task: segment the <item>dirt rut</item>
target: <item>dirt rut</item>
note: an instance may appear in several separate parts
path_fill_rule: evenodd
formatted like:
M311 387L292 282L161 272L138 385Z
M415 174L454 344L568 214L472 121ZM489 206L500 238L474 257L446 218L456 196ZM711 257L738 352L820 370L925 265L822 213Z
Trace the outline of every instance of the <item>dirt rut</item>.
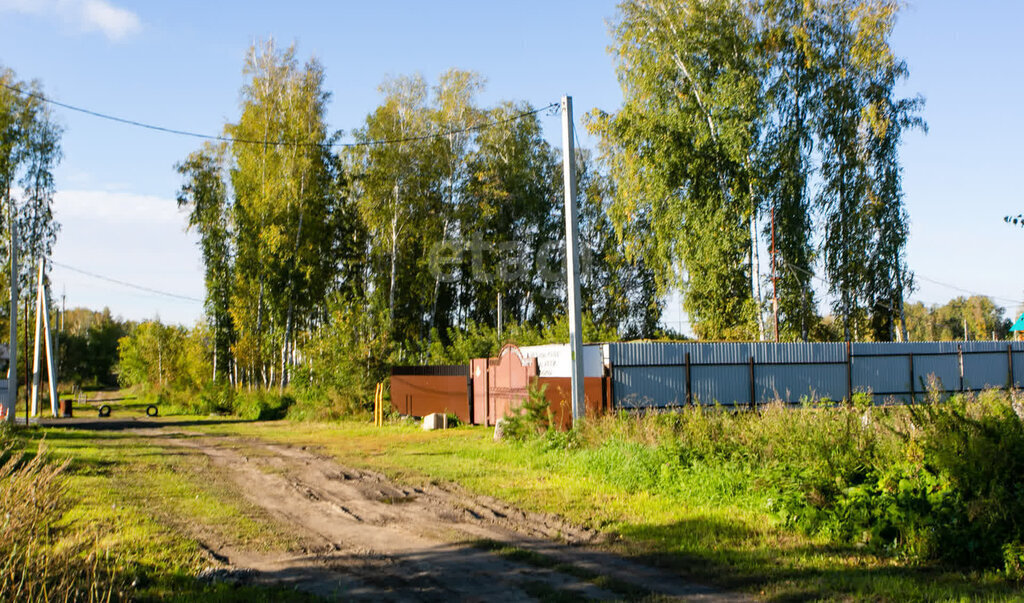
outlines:
M472 495L455 486L404 487L375 472L342 467L333 460L304 449L241 438L202 437L159 430L138 430L138 434L166 446L187 448L207 456L226 478L234 481L247 499L261 507L306 543L306 554L253 552L196 537L225 568L208 571L212 578L224 577L245 582L287 584L321 596L351 600L521 601L570 596L576 599L610 600L649 595L699 601L741 601L744 597L689 583L672 574L598 550L601 534L573 525L556 516L525 512L496 499ZM516 554L494 552L505 546L514 547Z

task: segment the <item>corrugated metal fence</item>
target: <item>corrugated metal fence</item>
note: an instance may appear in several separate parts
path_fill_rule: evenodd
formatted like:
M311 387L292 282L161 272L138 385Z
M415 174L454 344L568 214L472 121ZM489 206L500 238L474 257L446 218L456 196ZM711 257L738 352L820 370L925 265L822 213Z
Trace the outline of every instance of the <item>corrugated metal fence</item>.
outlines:
M733 405L770 402L777 400L794 403L809 399L843 400L855 392L871 392L879 400L893 399L903 401L919 400L932 382L945 392L976 391L994 387L1020 386L1024 381L1024 342L963 341L957 342L855 343L607 343L606 358L611 370L613 394L616 408L659 408L693 403Z

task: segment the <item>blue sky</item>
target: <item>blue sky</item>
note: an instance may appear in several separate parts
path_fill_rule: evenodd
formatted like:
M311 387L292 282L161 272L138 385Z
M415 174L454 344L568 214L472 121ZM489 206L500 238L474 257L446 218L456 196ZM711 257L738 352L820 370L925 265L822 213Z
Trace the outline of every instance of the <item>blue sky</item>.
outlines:
M477 1L275 2L133 2L121 0L0 0L0 64L14 69L21 79L40 79L47 94L63 102L140 121L215 135L237 113L242 61L251 42L271 36L283 44L297 41L300 57L316 56L324 65L332 100L327 117L333 129L357 128L379 101L377 87L385 76L421 72L429 81L449 67L476 70L488 79L483 105L506 99L526 100L540 106L571 93L578 116L594 106L613 111L622 101L608 47L607 20L615 15L615 3L607 0L490 3ZM903 149L906 201L912 224L908 258L920 286L911 299L940 304L965 291L988 294L1012 313L1024 299L1024 284L1011 259L1024 248L1024 231L1004 225L1001 216L1024 211L1018 142L1024 138L1019 102L1024 88L1023 43L1024 3L933 1L912 3L902 14L892 41L897 53L906 59L912 72L904 92L924 94L930 133L910 133ZM137 320L158 315L164 320L189 324L200 316L201 304L142 292L74 272L63 265L190 297L203 297L200 256L173 201L180 182L172 167L200 144L197 140L133 128L59 109L55 111L66 130L63 141L65 158L57 173L58 196L54 211L64 227L55 250L54 293L66 292L68 306L109 307L116 314ZM685 317L670 306L665 321L686 331ZM558 117L544 117L548 137L558 145ZM580 129L582 145L594 142Z

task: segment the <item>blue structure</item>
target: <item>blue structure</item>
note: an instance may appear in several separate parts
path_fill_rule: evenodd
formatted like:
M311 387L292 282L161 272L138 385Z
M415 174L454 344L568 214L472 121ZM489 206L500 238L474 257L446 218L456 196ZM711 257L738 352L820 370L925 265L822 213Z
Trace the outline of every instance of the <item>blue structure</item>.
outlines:
M1010 331L1016 339L1024 338L1024 314L1022 314L1011 328Z

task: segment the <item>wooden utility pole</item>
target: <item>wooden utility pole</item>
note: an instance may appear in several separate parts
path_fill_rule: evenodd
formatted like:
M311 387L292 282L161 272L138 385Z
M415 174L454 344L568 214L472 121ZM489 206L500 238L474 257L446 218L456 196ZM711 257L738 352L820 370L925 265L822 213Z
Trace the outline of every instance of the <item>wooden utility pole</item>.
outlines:
M579 263L575 168L574 153L574 138L571 96L565 95L561 100L562 118L563 167L565 202L567 288L567 295L571 366L572 414L575 426L584 417L585 411L582 333L582 324L580 307Z
M55 347L51 335L51 328L48 310L49 302L45 285L45 259L40 259L38 275L37 295L36 322L33 356L33 369L31 391L31 398L32 414L38 414L39 408L40 352L40 330L45 331L43 336L46 350L48 381L50 395L51 411L54 417L58 416L58 403L55 354Z

